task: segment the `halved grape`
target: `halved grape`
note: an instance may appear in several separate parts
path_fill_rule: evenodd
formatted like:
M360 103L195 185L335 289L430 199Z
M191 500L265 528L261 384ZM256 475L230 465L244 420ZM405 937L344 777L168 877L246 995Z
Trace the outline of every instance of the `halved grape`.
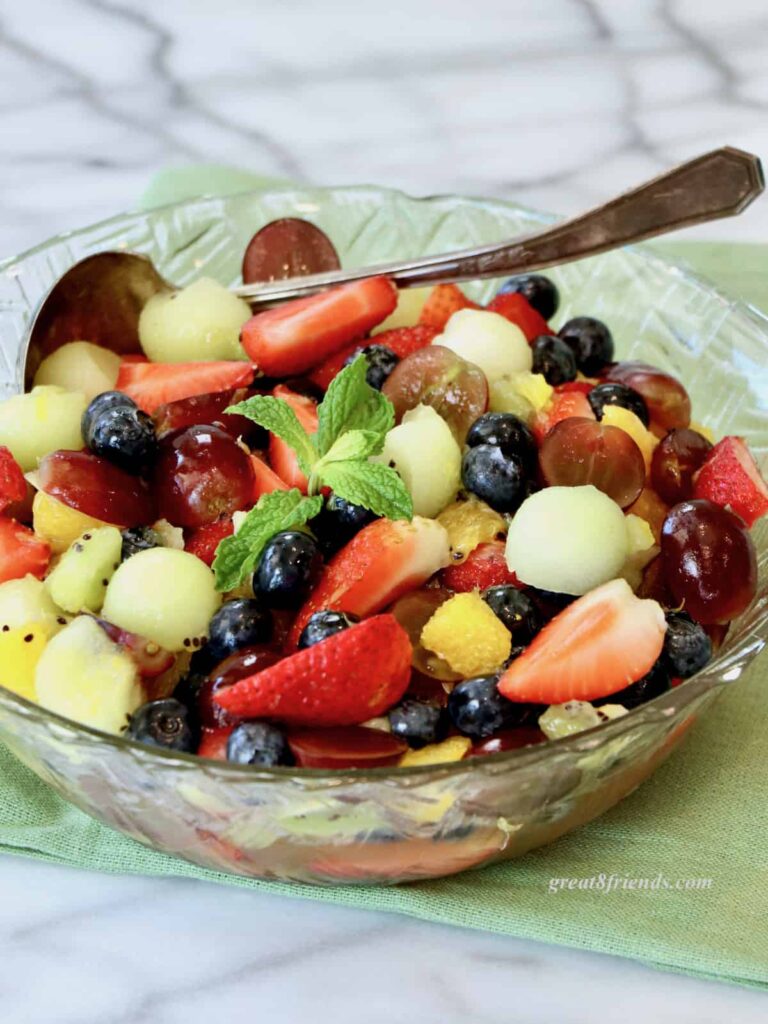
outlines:
M383 394L393 403L397 422L401 420L403 414L421 404L430 405L446 420L458 441L462 444L470 426L488 408L488 383L484 374L477 366L464 360L449 349L438 345L430 345L403 358L389 376L382 389Z
M441 588L423 588L405 595L392 607L391 612L407 632L412 645L412 664L417 671L432 679L447 681L456 681L462 677L452 670L445 660L422 646L421 641L421 632L434 613L445 601L454 596L451 591Z
M571 417L557 423L544 439L539 452L540 468L547 483L551 486L579 486L591 484L625 508L639 497L645 478L645 468L643 456L636 442L623 430L597 421L579 417Z
M322 230L310 222L299 218L281 218L267 224L254 235L246 247L242 264L242 275L244 283L278 280L339 269L340 261L333 244Z
M712 445L705 437L696 431L687 428L673 429L663 438L654 451L651 467L651 478L654 489L663 500L672 505L692 497L693 493L693 478L702 465Z
M175 525L185 527L199 527L213 522L220 517L245 508L250 504L253 491L253 471L249 456L232 437L219 427L206 425L190 427L177 434L166 435L159 443L154 475L159 515Z
M671 509L665 521L661 538L661 555L665 578L675 599L695 619L703 624L726 623L745 610L755 595L757 587L757 562L754 544L742 519L733 513L707 500L683 501Z
M652 424L667 430L686 427L690 424L691 410L690 399L683 385L673 376L659 369L639 361L629 361L613 364L603 374L603 380L621 383L631 387L643 397L648 408Z
M40 489L69 507L104 522L124 527L151 524L157 518L154 500L147 483L134 475L125 472L110 462L86 451L73 451L59 450L46 455L40 463L38 474Z
M198 697L198 714L202 727L211 729L234 725L239 719L226 711L213 699L214 694L233 685L238 681L270 667L280 661L280 655L273 647L255 646L242 649L223 660L210 674L199 690Z
M225 414L224 410L229 406L245 399L248 395L248 389L240 388L198 395L162 405L154 412L153 417L158 437L189 427L208 424L218 425L234 438L242 437L251 447L266 446L267 433L251 420L237 414Z
M301 729L288 734L288 743L299 766L313 768L358 768L375 767L395 764L408 748L406 742L386 731L362 726L346 726L321 729Z

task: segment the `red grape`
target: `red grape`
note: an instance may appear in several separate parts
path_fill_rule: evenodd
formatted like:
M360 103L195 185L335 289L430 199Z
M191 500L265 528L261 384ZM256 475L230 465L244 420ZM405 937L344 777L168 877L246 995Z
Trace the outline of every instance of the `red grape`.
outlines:
M198 697L198 713L202 727L208 729L220 728L235 724L239 719L226 711L212 698L214 694L233 685L242 679L275 665L280 659L280 653L270 647L262 646L255 646L242 649L223 660L210 674L199 690Z
M651 478L654 489L662 499L671 505L692 497L693 491L693 478L703 463L712 445L708 440L696 431L686 428L671 430L657 446L652 457Z
M651 599L656 601L665 608L669 609L673 608L676 602L670 591L664 575L664 564L660 554L648 564L643 571L641 584L637 590L637 596L644 599Z
M125 472L107 460L86 451L71 451L59 450L46 455L41 461L38 472L40 489L68 506L89 516L123 527L151 524L157 518L154 500L147 483L134 475Z
M432 406L447 422L458 441L462 444L471 424L486 411L488 404L488 384L484 373L475 365L464 360L449 349L438 345L430 345L407 356L399 362L384 384L382 392L393 403L397 423L405 413L420 404Z
M470 757L483 756L517 749L547 741L545 734L537 727L524 726L496 733L496 735L484 740L473 746L469 754Z
M577 486L591 484L606 494L624 508L633 503L641 493L645 479L645 466L643 456L636 442L622 429L593 420L579 417L570 417L556 424L543 440L539 453L540 467L548 486Z
M160 515L179 527L197 527L212 523L220 517L245 508L250 504L253 491L253 472L249 456L228 433L216 426L201 425L187 428L179 433L166 435L160 442L155 467L154 479Z
M259 434L259 439L266 443L266 433L252 421L240 415L223 413L225 408L248 397L248 389L242 388L198 395L162 405L153 414L157 435L161 437L168 433L193 426L211 424L218 425L234 438L242 437L247 443L252 444L254 434Z
M662 528L661 548L664 576L676 601L695 619L703 624L726 623L743 612L754 597L757 589L757 564L755 548L744 522L733 513L707 500L683 501L671 509Z
M245 250L242 265L242 275L244 283L278 280L339 269L340 262L334 246L322 230L310 222L297 218L282 218L269 223L254 235Z
M395 764L407 749L407 743L385 731L363 726L347 726L319 729L307 729L297 730L288 734L288 742L299 766L311 768L360 768L375 767Z
M607 369L603 376L605 380L624 384L631 387L642 395L648 408L652 424L667 430L686 427L690 424L691 410L690 399L684 387L675 377L644 362L618 362Z
M123 629L105 620L96 619L99 625L115 643L124 648L136 663L140 674L144 682L156 678L165 672L175 663L175 655L144 637Z

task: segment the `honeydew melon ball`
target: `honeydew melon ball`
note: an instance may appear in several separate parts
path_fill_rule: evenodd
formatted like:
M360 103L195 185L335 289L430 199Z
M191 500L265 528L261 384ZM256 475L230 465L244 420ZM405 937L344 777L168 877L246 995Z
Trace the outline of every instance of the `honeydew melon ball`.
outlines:
M60 387L51 385L38 385L26 394L13 396L0 404L0 444L8 447L24 472L36 469L41 458L52 451L59 449L82 449L81 419L87 404L86 396L80 391L67 391Z
M455 497L461 484L461 451L447 423L431 406L420 405L405 413L400 425L394 427L387 434L379 461L396 469L412 497L414 514L430 518L442 511Z
M372 336L385 331L412 326L417 324L423 307L433 288L430 286L421 288L405 288L398 291L396 309L383 321L371 330Z
M6 626L11 629L29 624L39 625L48 636L53 636L65 623L61 609L52 601L44 582L31 575L22 578L10 580L0 584L0 629Z
M213 572L197 557L185 551L160 547L140 552L122 563L112 577L107 587L101 614L106 620L155 642L170 651L192 650L194 639L207 636L210 619L221 604L221 595L216 591Z
M453 314L446 325L443 333L434 339L433 343L449 348L464 359L479 366L491 383L506 375L532 370L532 351L521 329L499 314L491 311L483 310L462 309Z
M168 363L177 363L212 360L243 360L247 358L239 340L240 330L252 314L249 305L213 279L204 277L177 291L159 293L148 300L140 315L138 329L141 347L151 361Z
M508 531L506 546L507 565L523 583L542 589L579 596L620 575L630 550L629 530L621 508L609 497L591 485L574 487L547 487L526 499L515 514Z
M81 391L88 402L97 395L115 388L121 360L119 356L112 351L86 341L73 341L64 345L43 360L34 377L34 385L54 385L69 391Z

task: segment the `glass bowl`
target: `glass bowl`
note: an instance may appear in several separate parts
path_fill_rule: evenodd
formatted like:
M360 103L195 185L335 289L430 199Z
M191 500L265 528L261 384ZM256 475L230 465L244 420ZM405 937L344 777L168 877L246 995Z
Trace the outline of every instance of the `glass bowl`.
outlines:
M706 670L623 718L557 742L441 766L337 771L251 768L163 752L80 726L50 713L0 687L0 737L23 762L64 797L89 814L142 843L212 869L257 877L318 883L390 883L444 875L523 854L593 819L632 791L670 754L702 711L738 677L768 639L768 527L765 522L754 532L760 567L759 597L731 628L726 642ZM167 278L182 284L203 273L227 283L237 282L243 246L257 228L280 216L300 216L314 221L330 235L346 267L489 242L532 230L550 219L510 203L458 197L413 198L379 187L273 190L187 201L150 212L126 215L50 241L0 267L0 395L19 391L23 377L22 336L42 295L73 262L100 250L119 247L148 254ZM741 433L761 458L768 447L768 320L645 248L631 248L552 270L564 300L557 321L579 314L594 314L610 323L621 358L642 358L680 376L693 397L694 413L718 434ZM495 283L486 281L468 289L477 300L491 296Z

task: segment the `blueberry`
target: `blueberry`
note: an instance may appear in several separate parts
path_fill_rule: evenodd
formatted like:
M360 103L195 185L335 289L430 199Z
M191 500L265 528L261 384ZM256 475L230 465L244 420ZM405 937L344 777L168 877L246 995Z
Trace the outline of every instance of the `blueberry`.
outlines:
M597 699L592 702L595 707L599 707L605 704L618 704L630 709L651 700L665 692L670 688L670 678L669 673L661 658L644 677L620 691L603 698Z
M368 365L366 373L366 380L369 385L377 390L381 390L385 382L400 360L391 348L381 344L374 343L358 349L349 356L345 362L345 366L350 364L361 354L365 357Z
M559 303L559 293L555 284L546 276L538 274L530 274L512 277L503 283L499 290L498 295L512 292L522 294L532 307L537 310L544 319L549 320L557 310Z
M218 664L218 660L213 655L208 644L204 642L203 646L193 652L189 662L189 673L206 677L214 667Z
M112 408L124 408L137 409L136 404L129 396L119 391L107 391L95 396L84 411L81 422L81 431L85 444L89 446L88 436L96 419L104 412Z
M498 675L473 678L457 683L448 698L448 713L455 727L464 734L475 740L485 739L502 729L528 724L534 709L536 713L540 713L540 706L513 702L502 696L497 689Z
M308 648L338 633L342 632L360 620L357 616L339 611L323 610L313 614L300 634L297 645L299 649Z
M578 369L588 376L597 373L613 360L614 346L612 336L607 326L600 321L589 317L578 317L570 320L561 327L557 335L570 346L575 356Z
M197 748L197 736L191 722L188 708L178 700L172 697L148 702L137 709L130 718L127 734L130 738L145 744L175 751L192 752Z
M405 700L398 706L390 710L388 714L392 734L406 741L410 747L417 749L444 739L448 732L449 720L445 710L437 705L416 700Z
M194 719L196 711L200 691L207 678L207 674L196 672L190 670L179 681L173 690L172 697L186 707Z
M649 423L649 412L645 400L639 392L621 383L606 382L597 385L589 392L588 399L597 419L602 419L604 408L608 405L616 405L632 411L643 423L647 427Z
M467 449L462 460L462 478L463 486L483 500L498 512L514 512L526 497L528 480L522 461L518 456L505 454L500 448L489 444L482 444Z
M284 733L274 725L260 721L246 721L237 725L229 736L226 750L227 760L239 764L256 765L269 767L294 764Z
M712 656L712 647L711 640L704 628L684 612L668 612L666 616L667 626L662 654L662 659L672 676L687 678L694 674L706 665Z
M577 596L555 592L533 587L529 587L526 592L538 609L543 620L548 621L553 618L576 600Z
M263 549L253 580L254 593L262 598L269 607L284 609L297 609L306 598L319 577L322 567L322 559L316 540L307 534L299 531L284 531L275 534Z
M222 660L242 648L267 643L272 639L273 625L271 613L256 599L238 598L225 602L210 620L207 646L209 653L217 662Z
M109 460L128 472L139 473L153 460L157 445L153 421L148 415L135 407L123 405L115 405L100 412L90 420L89 428L84 437L87 446L97 455Z
M527 645L541 628L541 617L535 604L527 594L511 585L498 585L484 591L482 597L494 613L511 633L514 645Z
M123 561L142 551L162 546L161 538L151 527L143 526L129 527L121 531L122 540L121 553L121 560Z
M326 556L330 556L344 546L364 527L378 518L374 513L360 505L356 505L336 495L332 494L319 514L311 522L312 528L317 537L319 546Z
M539 335L531 344L533 359L532 373L541 374L552 387L572 381L576 378L577 370L576 359L573 351L569 345L560 338L552 335Z
M467 434L466 443L468 447L476 447L484 444L498 447L507 455L516 455L531 472L537 465L537 449L534 437L526 424L518 417L510 413L496 413L490 412L483 415L474 421Z

